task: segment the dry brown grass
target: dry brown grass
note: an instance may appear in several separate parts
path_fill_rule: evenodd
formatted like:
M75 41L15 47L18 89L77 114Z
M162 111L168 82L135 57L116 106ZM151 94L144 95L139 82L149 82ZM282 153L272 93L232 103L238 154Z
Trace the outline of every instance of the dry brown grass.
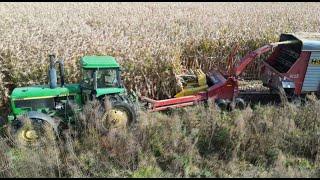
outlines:
M99 113L99 102L90 102L84 107L92 111L84 111L79 117L80 125L67 131L54 143L49 143L50 148L39 148L31 149L20 147L8 147L4 139L0 140L2 144L1 155L1 177L8 177L319 177L319 125L318 112L320 107L319 101L312 98L304 107L298 107L290 103L286 107L258 106L254 109L248 108L242 111L226 112L221 112L212 105L187 108L175 111L170 115L140 112L140 117L138 123L127 131L118 131L110 128L103 132L95 125L102 117Z

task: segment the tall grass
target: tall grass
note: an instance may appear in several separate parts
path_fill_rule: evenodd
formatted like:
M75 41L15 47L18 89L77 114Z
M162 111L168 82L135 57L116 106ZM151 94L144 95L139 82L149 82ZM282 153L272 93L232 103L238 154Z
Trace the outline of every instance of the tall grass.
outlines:
M283 107L265 106L256 106L255 109L248 108L242 111L226 112L221 112L212 105L181 109L169 115L161 113L151 113L140 112L140 117L137 123L127 131L121 131L109 128L102 131L97 124L102 116L99 111L100 104L96 102L89 102L85 107L85 111L79 115L79 124L72 129L66 130L61 137L54 142L48 142L47 148L38 148L32 149L14 146L8 147L5 139L1 139L1 177L8 177L319 177L319 125L318 112L320 107L319 100L311 98L305 106L299 107L292 104Z

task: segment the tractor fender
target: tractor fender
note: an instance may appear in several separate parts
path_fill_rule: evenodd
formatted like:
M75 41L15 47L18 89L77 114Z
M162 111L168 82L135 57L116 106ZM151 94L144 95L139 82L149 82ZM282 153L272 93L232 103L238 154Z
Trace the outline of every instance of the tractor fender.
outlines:
M39 119L43 120L47 122L53 127L56 132L58 131L58 126L60 122L60 120L54 119L51 117L43 113L35 111L30 111L26 113L27 117L31 119Z

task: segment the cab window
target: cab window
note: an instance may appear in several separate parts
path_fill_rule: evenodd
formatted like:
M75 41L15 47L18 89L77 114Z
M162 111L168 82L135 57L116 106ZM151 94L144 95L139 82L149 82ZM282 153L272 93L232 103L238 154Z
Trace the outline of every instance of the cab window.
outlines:
M82 83L84 87L91 88L93 88L94 78L94 70L85 70L83 74L84 74L83 77L83 83Z
M97 72L97 88L102 88L115 87L119 87L118 76L117 69L99 69Z

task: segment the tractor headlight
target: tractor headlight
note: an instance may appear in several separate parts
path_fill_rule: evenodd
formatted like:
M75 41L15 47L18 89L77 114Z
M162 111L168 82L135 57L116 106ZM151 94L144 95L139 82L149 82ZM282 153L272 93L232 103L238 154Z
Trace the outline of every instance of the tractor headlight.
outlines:
M56 103L55 108L57 110L62 110L64 107L65 106L61 103Z
M8 115L8 117L7 117L9 122L11 122L16 118L12 115Z

